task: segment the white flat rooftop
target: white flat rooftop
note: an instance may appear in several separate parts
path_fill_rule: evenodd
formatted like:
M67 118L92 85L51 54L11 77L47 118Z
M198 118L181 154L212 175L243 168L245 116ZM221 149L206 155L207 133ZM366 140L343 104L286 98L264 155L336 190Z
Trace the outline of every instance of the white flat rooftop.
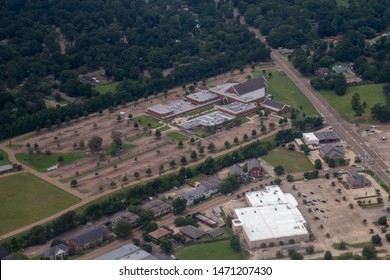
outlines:
M232 103L220 106L221 109L223 109L227 110L231 112L237 113L246 111L252 109L256 108L256 105L255 105L251 103L246 103L234 102Z
M292 236L308 234L308 232L305 226L306 222L299 210L295 206L287 204L282 204L280 205L272 205L260 207L248 207L235 209L235 211L237 218L241 223L244 231L250 241L265 240L275 238L282 238Z
M267 186L264 191L260 191L250 192L246 194L246 198L253 207L260 207L272 205L289 204L296 207L298 204L294 197L288 193L283 193L279 186L274 185L272 186Z
M308 141L312 140L313 141L317 141L318 139L315 135L314 133L304 133L303 136L304 139Z
M250 241L262 240L308 234L308 232L305 226L306 222L304 218L297 207L298 204L294 197L289 193L283 193L279 186L275 185L271 186L267 186L264 191L249 192L245 195L250 205L249 207L235 209L237 219L233 220L235 225L242 225L243 229L248 237Z
M179 124L179 126L184 128L187 129L191 129L198 126L213 126L218 125L235 118L235 116L223 112L217 111L204 115L195 118Z

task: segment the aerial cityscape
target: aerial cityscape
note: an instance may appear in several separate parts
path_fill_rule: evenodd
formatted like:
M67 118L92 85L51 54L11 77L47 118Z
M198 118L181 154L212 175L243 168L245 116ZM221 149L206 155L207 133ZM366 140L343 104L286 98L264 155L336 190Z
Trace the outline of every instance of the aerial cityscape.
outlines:
M0 259L5 260L350 260L389 260L390 254L390 0L267 0L99 0L12 0L1 4L0 42Z

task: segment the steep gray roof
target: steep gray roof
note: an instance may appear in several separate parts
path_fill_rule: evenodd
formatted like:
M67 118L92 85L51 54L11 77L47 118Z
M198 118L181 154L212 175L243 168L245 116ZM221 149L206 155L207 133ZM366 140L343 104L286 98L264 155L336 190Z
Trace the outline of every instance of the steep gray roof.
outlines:
M81 245L85 243L89 243L90 242L101 238L111 233L110 232L108 229L107 229L103 227L99 227L97 228L82 234L74 238L73 239L76 244Z
M200 186L194 189L189 191L182 194L181 193L181 197L187 200L198 196L204 194L210 190L201 184Z
M348 172L350 176L347 179L350 183L357 184L360 186L363 186L367 184L371 183L365 176L361 175L354 170L352 170L348 171Z
M278 102L268 98L268 99L265 100L261 105L269 106L270 107L274 108L278 110L282 110L285 106L287 106L286 104Z
M69 249L69 247L63 244L58 244L44 251L43 254L46 257L53 257L60 253L62 251L68 251Z
M236 85L232 86L238 94L238 95L242 95L262 88L265 88L267 85L264 78L262 77L255 79L251 79L243 83Z
M344 152L342 149L333 146L329 144L320 148L320 154L323 158L328 157L332 159L337 159L344 158Z
M245 173L243 172L242 168L237 164L234 164L230 169L229 173L232 175L237 174L241 176Z
M252 168L258 167L259 168L261 167L260 160L259 160L255 158L253 159L252 159L249 161L247 166L249 167L247 168L249 172Z
M206 233L206 232L202 230L191 225L189 225L180 229L180 231L181 233L186 235L190 237L190 238L197 239L205 235Z

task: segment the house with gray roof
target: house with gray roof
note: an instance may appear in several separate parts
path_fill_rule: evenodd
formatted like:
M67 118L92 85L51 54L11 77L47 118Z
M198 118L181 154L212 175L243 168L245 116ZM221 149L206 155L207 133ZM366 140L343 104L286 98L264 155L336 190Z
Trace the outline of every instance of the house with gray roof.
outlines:
M153 212L155 218L165 215L171 212L172 208L172 206L158 199L154 199L147 201L140 207L145 210L149 210Z
M339 65L334 66L332 67L332 71L336 73L336 74L345 73L351 71L351 69L350 68Z
M180 229L180 233L181 233L186 236L192 239L198 240L199 239L207 234L206 232L201 229L198 228L191 225L189 225Z
M343 159L345 155L344 154L344 150L340 148L334 146L330 144L328 144L326 145L321 147L319 153L319 154L324 160L327 158L336 160Z
M364 175L361 175L354 170L350 170L348 171L349 175L347 178L347 184L352 188L362 188L366 186L370 186L371 185L371 181L367 179Z
M240 178L244 176L243 168L239 165L238 164L234 164L230 169L229 171L229 175L234 175Z
M69 251L69 247L63 244L58 244L44 251L43 254L44 259L51 260L62 260L67 256Z
M119 214L121 215L116 215L111 221L111 222L114 228L115 226L118 222L122 220L126 221L130 224L133 225L137 223L139 219L139 216L128 211L126 211L121 213Z
M76 249L87 249L101 243L105 240L109 238L112 234L109 230L102 226L100 226L75 237L68 240L68 243L69 247Z
M180 197L187 200L187 206L193 205L194 204L202 200L209 198L210 196L218 191L218 189L212 188L208 188L205 186L201 184L200 186L189 191L181 194Z

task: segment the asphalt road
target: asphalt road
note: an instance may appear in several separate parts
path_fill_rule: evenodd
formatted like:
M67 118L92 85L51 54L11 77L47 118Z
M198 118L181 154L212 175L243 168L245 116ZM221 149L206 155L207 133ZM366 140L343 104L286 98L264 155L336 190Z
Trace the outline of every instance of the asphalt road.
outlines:
M275 63L297 86L311 102L322 116L327 124L333 127L333 130L337 132L342 139L349 144L356 154L362 156L363 163L361 165L367 166L375 172L386 184L390 186L390 176L385 170L389 168L385 163L381 157L374 152L364 140L362 136L355 130L353 125L346 121L342 117L321 95L318 91L311 87L310 81L299 73L299 71L294 68L282 54L268 45L267 45L264 37L260 34L259 30L252 27L247 27L251 32L255 33L257 39L266 44L268 48L271 50L271 58ZM241 24L245 24L245 21L241 15Z

